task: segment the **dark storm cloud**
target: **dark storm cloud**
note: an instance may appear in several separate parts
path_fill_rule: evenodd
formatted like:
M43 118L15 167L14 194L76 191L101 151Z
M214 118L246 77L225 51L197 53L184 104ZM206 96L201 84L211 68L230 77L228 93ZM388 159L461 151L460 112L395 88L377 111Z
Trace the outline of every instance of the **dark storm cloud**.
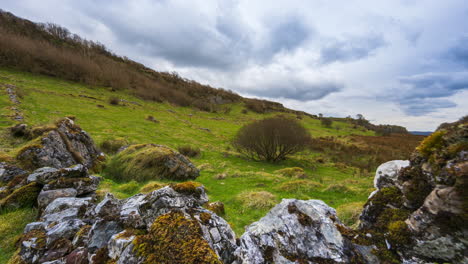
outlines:
M410 88L405 95L405 97L412 98L434 98L447 97L453 95L457 92L468 88L468 72L450 72L448 73L427 73L421 74L405 77L400 78L400 83L406 85Z
M405 113L411 116L421 116L438 111L439 109L456 107L458 105L453 102L449 100L445 99L433 98L415 98L411 99L400 100L400 104L402 108Z
M434 112L442 108L451 108L457 106L455 103L443 97L448 97L452 96L458 92L468 88L468 72L453 72L449 73L428 73L399 78L400 83L407 88L405 92L399 95L397 100L407 115L419 116Z
M343 89L344 85L341 83L330 81L315 82L315 83L303 80L297 79L290 79L277 82L273 84L264 84L262 90L247 90L250 94L263 97L274 98L281 98L292 99L300 101L305 101L316 100L321 99L332 93L337 92Z
M358 37L351 37L347 39L341 40L332 40L327 43L324 43L324 46L321 50L321 63L326 64L336 62L347 62L362 59L373 55L377 49L385 45L385 42L382 36L378 35L368 35L370 36Z
M459 38L455 45L449 50L448 55L449 59L458 64L468 68L468 36L464 36L464 37Z

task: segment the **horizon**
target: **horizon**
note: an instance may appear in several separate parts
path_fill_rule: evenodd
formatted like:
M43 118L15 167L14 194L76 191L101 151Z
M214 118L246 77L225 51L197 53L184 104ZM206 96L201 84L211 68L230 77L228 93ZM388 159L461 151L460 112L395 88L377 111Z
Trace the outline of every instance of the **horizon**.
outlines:
M182 2L120 1L119 5L110 6L90 1L70 2L66 4L52 0L37 2L21 0L2 4L1 9L34 22L51 22L62 26L87 39L100 42L120 56L126 56L157 71L177 71L181 76L216 87L229 89L243 96L277 101L290 108L314 114L322 113L326 116L342 117L359 114L376 124L391 124L404 126L410 131L433 131L441 123L455 121L468 113L468 107L465 102L468 96L468 36L463 27L468 23L468 4L461 1L408 1L377 3L363 0L353 4L318 1L283 1L276 4L282 8L270 7L266 4L228 1L220 3L205 1L186 3ZM337 16L326 15L333 11Z

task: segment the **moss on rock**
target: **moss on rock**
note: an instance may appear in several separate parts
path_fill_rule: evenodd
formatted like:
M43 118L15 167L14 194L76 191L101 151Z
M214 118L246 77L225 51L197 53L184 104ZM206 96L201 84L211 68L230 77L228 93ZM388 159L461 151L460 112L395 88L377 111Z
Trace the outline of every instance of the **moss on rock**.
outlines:
M118 181L124 181L135 180L139 182L162 179L179 180L195 179L199 174L199 170L186 158L182 155L167 147L159 145L149 144L140 144L136 145L132 145L119 153L109 161L104 172L108 176Z
M220 264L222 263L214 251L210 247L207 241L203 239L201 227L196 220L186 218L182 212L171 212L157 218L152 225L148 234L137 236L133 242L136 255L144 258L144 264L155 263L165 263L182 264L197 263Z
M6 197L0 200L0 209L13 209L17 208L33 206L37 201L37 197L40 191L42 186L36 182L33 182L25 186L19 188L14 191Z

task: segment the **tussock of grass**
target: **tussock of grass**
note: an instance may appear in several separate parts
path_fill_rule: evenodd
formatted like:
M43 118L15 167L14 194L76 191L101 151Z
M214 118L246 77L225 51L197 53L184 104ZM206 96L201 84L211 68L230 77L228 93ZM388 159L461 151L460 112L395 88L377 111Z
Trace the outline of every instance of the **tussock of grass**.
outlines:
M357 224L364 205L366 203L362 202L352 202L354 203L350 203L344 204L336 208L338 217L345 225L353 227L357 227Z
M275 195L269 192L265 191L248 191L250 192L245 192L241 193L236 197L244 206L249 208L252 209L268 209L276 205L277 204L277 200Z
M324 191L329 192L346 193L351 193L352 191L351 189L346 186L342 184L331 184L333 185L329 185Z
M8 259L13 255L16 249L15 243L20 237L26 224L34 221L37 214L37 212L35 209L25 208L0 214L0 237L2 238L0 241L0 263L7 263ZM16 262L10 262L13 263L18 263Z
M143 193L148 193L158 189L162 188L168 184L166 184L162 183L153 181L148 183L142 187L141 186L140 192Z
M118 190L121 192L128 194L133 194L137 192L140 188L139 184L135 181L130 181L130 182L122 184L118 187Z
M282 175L286 177L302 178L306 178L305 172L304 169L303 169L299 167L292 167L290 168L286 168L275 171L275 173Z
M315 191L323 186L322 185L322 184L313 181L307 180L292 180L294 181L283 182L285 183L280 184L277 188L283 191L290 192L299 192L297 193L304 192L308 192Z
M115 154L119 149L120 148L129 144L127 140L123 138L118 137L116 138L110 138L103 140L99 146L102 152L109 154Z

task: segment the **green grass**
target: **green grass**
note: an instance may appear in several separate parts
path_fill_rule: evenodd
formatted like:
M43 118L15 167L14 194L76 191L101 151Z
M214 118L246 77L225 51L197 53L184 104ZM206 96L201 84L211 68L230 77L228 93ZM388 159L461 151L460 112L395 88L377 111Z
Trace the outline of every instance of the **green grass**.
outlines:
M0 216L0 263L6 263L13 254L16 249L15 247L15 243L20 237L26 224L35 221L35 217L37 216L37 211L32 209L20 209L13 211L7 212L3 212Z
M200 112L191 108L173 106L166 103L156 103L141 100L125 92L112 92L109 88L97 87L90 87L49 77L18 72L6 69L0 69L0 83L13 84L21 88L25 95L19 107L25 116L25 122L31 125L43 125L68 115L74 115L78 124L91 135L98 145L108 138L122 138L131 143L153 143L166 145L175 149L179 146L188 144L200 148L202 154L191 160L197 165L210 164L213 169L201 171L201 176L195 179L206 187L211 201L223 201L226 209L226 219L232 226L237 234L242 234L245 226L265 215L267 208L252 210L244 207L237 197L241 193L251 191L269 191L280 201L282 198L321 199L331 206L336 207L345 204L365 201L372 187L372 177L356 174L354 168L338 168L332 163L319 164L313 161L317 156L324 154L306 151L278 164L249 161L240 157L231 150L230 142L240 127L252 121L274 115L278 113L260 114L252 113L242 114L243 104L229 104L232 109L228 114ZM375 135L372 131L354 129L352 125L344 122L334 121L331 129L322 127L319 120L305 116L300 121L311 133L313 137L324 136ZM274 174L276 170L289 167L302 167L308 176L307 180L319 183L321 187L301 189L292 193L277 187L281 184L299 179ZM101 185L102 189L109 190L121 198L135 194L145 183L135 183L125 186L107 179ZM2 112L0 119L0 129L10 126L14 123L5 116L11 111L7 95L3 88L0 92L0 105ZM21 146L22 142L11 143L10 139L1 139L0 144L0 151L12 153ZM108 104L108 99L113 96L137 103L116 106ZM351 191L347 193L336 191L325 191L327 187L336 184L346 185ZM229 177L219 180L214 177L221 173L227 173ZM154 116L159 123L146 120L147 115ZM231 175L238 171L236 178Z

